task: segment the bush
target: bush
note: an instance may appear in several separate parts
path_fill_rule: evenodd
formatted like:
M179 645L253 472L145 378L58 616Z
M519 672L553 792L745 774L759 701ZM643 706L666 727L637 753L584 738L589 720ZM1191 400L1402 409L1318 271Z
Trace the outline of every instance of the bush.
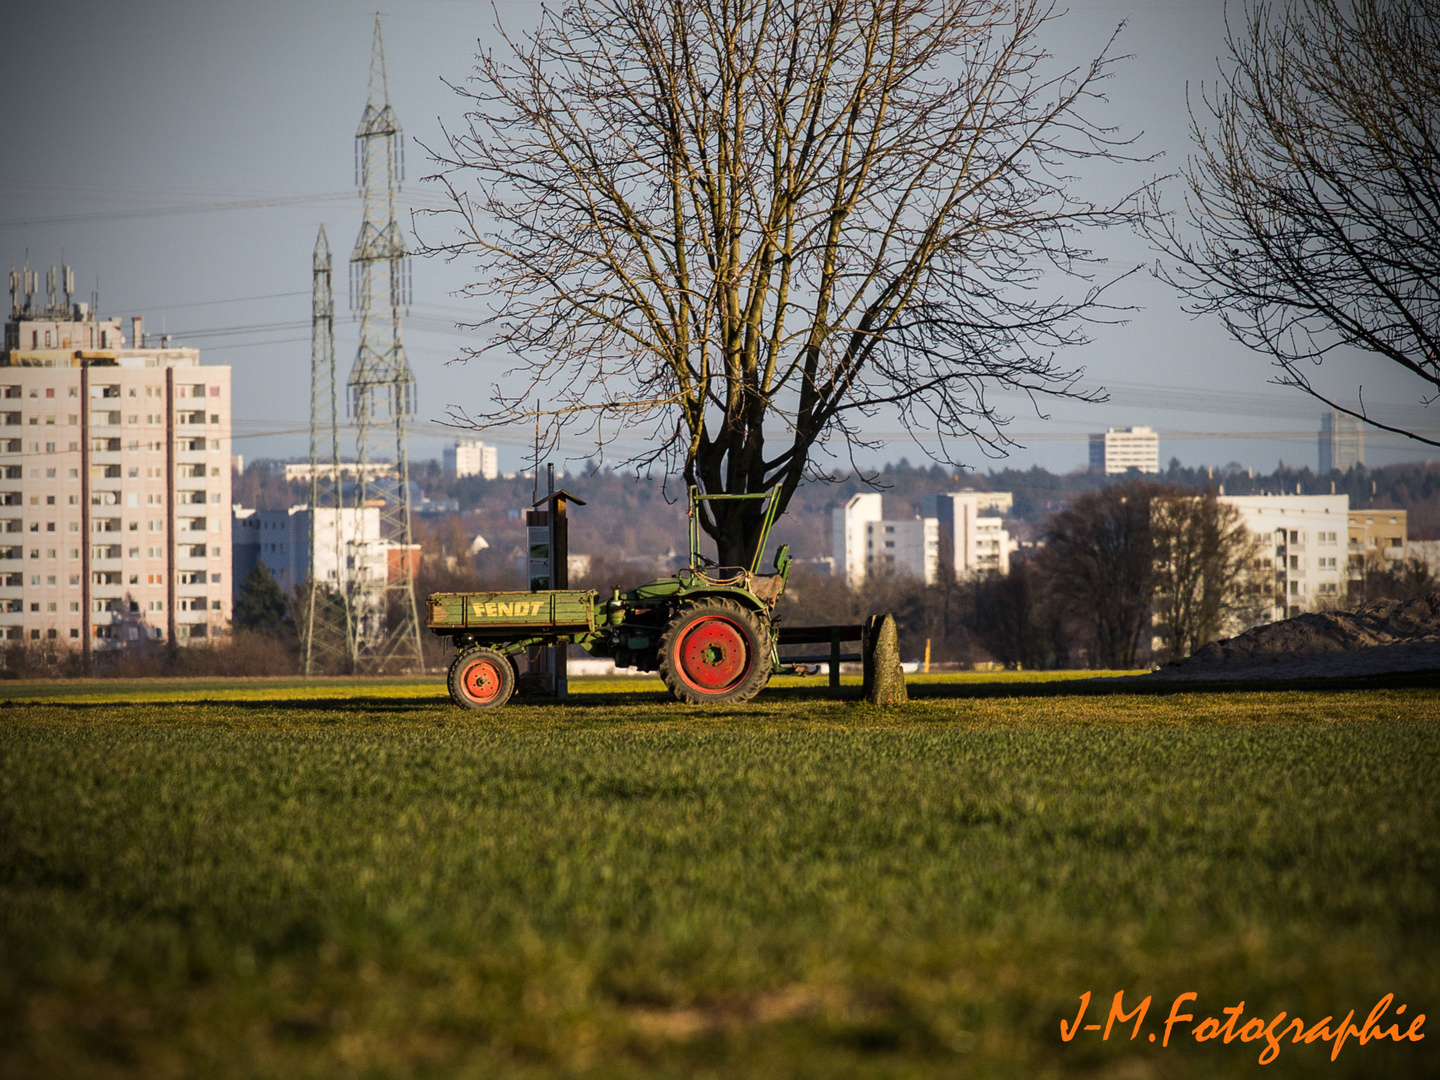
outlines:
M297 655L293 642L266 635L237 631L229 637L176 649L156 642L138 648L92 652L91 677L139 678L156 677L247 677L296 675ZM0 677L11 679L77 678L86 676L81 650L67 646L49 649L36 645L6 648Z

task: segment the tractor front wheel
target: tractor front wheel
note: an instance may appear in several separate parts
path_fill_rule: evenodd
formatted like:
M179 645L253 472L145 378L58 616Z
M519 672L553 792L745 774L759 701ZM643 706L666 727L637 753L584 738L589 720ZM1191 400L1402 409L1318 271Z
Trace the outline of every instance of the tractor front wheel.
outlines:
M771 667L769 640L758 616L740 605L722 598L702 601L682 608L667 625L660 639L658 665L660 676L677 700L688 703L736 703L750 700L767 684Z
M480 647L467 650L455 658L450 667L447 682L451 698L460 707L471 710L492 710L504 705L514 691L516 683L515 669L508 657L492 649Z

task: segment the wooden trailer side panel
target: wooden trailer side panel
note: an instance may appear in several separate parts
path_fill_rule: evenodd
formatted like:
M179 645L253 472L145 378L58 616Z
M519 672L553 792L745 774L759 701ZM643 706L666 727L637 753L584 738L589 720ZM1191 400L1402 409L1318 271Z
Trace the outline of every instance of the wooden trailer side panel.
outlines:
M527 631L563 630L569 632L594 631L596 593L592 591L557 590L534 592L460 593L436 593L427 598L429 613L426 626L437 631L465 629L492 631L513 629Z

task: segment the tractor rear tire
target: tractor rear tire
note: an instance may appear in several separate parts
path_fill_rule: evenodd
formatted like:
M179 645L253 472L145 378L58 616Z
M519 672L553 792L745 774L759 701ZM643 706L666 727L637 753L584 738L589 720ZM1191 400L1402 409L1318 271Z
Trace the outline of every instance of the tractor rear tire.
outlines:
M468 710L485 711L497 709L504 705L514 692L516 683L515 668L509 657L489 648L477 647L461 652L450 665L447 682L450 695L455 704Z
M666 626L659 643L658 668L663 681L677 700L692 704L744 702L754 697L766 684L771 673L770 639L758 615L735 602L720 598L704 600L683 607Z

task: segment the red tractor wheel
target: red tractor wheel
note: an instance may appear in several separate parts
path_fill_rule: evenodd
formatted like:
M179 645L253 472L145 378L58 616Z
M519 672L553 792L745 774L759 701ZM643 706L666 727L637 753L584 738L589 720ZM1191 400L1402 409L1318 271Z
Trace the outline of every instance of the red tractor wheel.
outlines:
M771 668L769 640L757 615L736 603L719 598L688 605L672 618L661 637L658 661L660 675L676 699L689 703L737 703L752 699L767 682Z
M508 701L515 689L515 669L507 657L490 648L473 648L462 653L453 661L448 674L448 688L453 701L463 708L474 710L489 710L498 708Z

